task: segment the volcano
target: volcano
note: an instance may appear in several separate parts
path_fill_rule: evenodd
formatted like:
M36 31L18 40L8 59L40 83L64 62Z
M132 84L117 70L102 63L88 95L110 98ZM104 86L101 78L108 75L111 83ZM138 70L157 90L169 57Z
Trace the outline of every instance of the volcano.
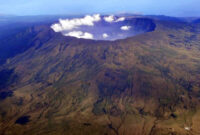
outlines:
M200 81L200 24L198 20L188 21L188 18L183 18L152 16L141 16L129 15L125 16L95 15L94 16L78 17L67 17L59 16L41 20L33 17L31 22L25 23L23 19L18 18L5 24L0 25L0 28L4 29L0 37L0 133L2 135L191 135L196 135L200 134ZM71 25L63 25L67 23Z

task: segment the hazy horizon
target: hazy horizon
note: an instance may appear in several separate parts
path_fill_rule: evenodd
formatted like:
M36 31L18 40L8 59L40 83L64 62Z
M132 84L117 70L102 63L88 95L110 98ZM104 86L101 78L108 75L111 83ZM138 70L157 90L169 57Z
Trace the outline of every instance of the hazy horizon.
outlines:
M172 0L165 1L153 0L134 0L136 1L126 0L122 1L118 0L108 0L94 1L90 0L70 1L66 1L62 0L58 1L54 0L32 0L28 1L24 0L20 0L16 1L12 0L9 0L5 1L0 1L0 14L7 15L27 16L46 15L76 15L93 14L97 13L104 14L112 14L129 13L133 14L152 15L162 15L180 17L196 17L200 16L200 10L198 6L198 0L192 0L188 1L182 0L178 0L175 2Z

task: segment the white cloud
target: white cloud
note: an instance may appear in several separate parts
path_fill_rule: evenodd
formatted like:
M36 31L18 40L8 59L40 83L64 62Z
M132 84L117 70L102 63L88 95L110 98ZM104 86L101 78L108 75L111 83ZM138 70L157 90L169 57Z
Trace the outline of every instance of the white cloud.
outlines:
M127 18L123 17L118 17L113 15L102 17L101 18L100 14L97 14L93 15L86 15L86 16L81 18L65 19L59 19L59 22L51 25L51 28L56 32L60 32L65 36L69 36L79 38L90 39L94 39L95 37L99 37L99 34L98 36L93 33L92 31L94 26L95 31L97 26L98 27L98 25L96 26L94 25L98 22L102 20L103 20L112 24L113 23L122 22ZM110 38L107 38L113 35L108 35L108 34L103 32L100 34L101 38L108 39ZM130 26L125 26L127 25L120 27L121 30L127 31L132 27ZM88 30L81 26L86 26L90 27L91 25L92 29L88 29Z
M103 33L102 37L103 35L103 38L105 38L109 37L107 33Z
M63 31L63 29L61 25L62 24L57 24L59 23L51 25L51 27L55 32L59 32Z
M118 22L126 20L125 19L125 17L121 17L119 18L114 22Z
M114 21L115 19L113 15L108 16L104 17L104 19L105 21L110 23Z
M110 23L114 22L118 22L126 20L125 19L125 17L121 17L117 19L116 20L115 16L112 15L104 17L104 19L105 21Z
M88 15L83 18L67 19L59 19L59 23L54 24L50 27L56 32L61 32L67 30L71 30L79 27L83 25L89 26L93 26L95 21L96 22L97 22L101 20L101 18L99 14L96 14L92 16Z
M70 32L66 34L63 35L68 36L79 38L89 39L93 39L93 35L91 33L79 31L74 31Z
M128 30L132 27L130 26L123 26L119 29L127 31Z

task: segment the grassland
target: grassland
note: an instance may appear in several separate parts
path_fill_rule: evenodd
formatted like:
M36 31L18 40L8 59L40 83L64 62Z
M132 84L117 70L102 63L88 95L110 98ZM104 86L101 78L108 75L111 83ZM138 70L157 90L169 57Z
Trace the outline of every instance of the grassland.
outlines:
M122 40L114 41L99 41L87 40L64 37L59 34L55 34L41 46L39 43L30 48L24 52L10 59L7 63L0 67L0 74L5 75L0 77L0 92L12 91L12 95L2 98L0 102L0 134L3 135L196 135L200 134L199 126L200 112L199 106L200 98L200 40L199 31L195 29L199 26L185 23L165 22L157 21L155 31ZM50 31L42 30L35 38L42 39ZM187 131L186 127L190 128Z

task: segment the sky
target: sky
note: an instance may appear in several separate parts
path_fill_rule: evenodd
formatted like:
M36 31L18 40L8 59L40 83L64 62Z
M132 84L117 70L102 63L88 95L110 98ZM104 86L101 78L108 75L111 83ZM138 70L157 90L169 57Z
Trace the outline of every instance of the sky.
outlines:
M0 14L9 15L22 15L20 16L29 15L65 15L92 14L96 13L109 14L130 13L150 15L160 15L177 16L181 16L185 17L188 16L192 17L196 16L200 16L200 10L199 6L200 4L200 0L0 0Z

